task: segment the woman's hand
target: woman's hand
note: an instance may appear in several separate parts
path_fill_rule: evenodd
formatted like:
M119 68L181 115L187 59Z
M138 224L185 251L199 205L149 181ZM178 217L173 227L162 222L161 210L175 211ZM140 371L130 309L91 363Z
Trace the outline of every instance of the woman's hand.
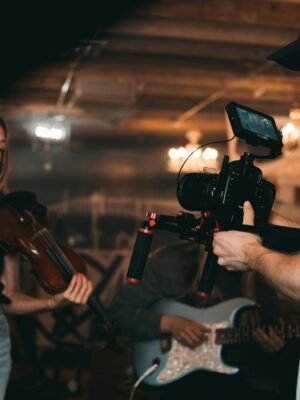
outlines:
M54 308L59 307L65 305L69 303L82 304L86 304L92 292L93 288L91 281L84 275L80 273L76 273L73 277L67 289L63 292L55 295L50 298L49 301L50 308Z
M163 315L161 322L161 331L164 332L170 333L181 343L190 347L194 347L201 344L207 339L207 335L210 330L206 326L189 319L183 317L170 315Z

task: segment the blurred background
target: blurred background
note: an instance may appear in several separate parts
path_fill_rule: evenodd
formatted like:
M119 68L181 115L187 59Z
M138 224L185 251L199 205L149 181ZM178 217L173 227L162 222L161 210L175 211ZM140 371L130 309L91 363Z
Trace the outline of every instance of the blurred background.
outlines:
M107 306L126 272L136 233L148 210L173 216L180 208L176 196L176 175L187 154L201 144L229 139L233 135L225 118L224 106L232 100L274 116L279 128L284 128L285 153L277 160L259 163L265 177L277 185L276 209L299 221L300 177L298 165L300 157L300 74L266 60L266 56L299 37L300 0L186 0L88 1L76 6L50 2L36 6L12 2L1 10L0 113L7 121L11 135L11 172L9 182L9 190L28 190L37 194L39 202L47 206L51 225L56 237L78 251L84 258L103 304ZM51 398L56 387L55 398L102 399L126 398L117 384L124 377L127 355L103 351L90 340L92 336L93 320L88 310L77 312L71 310L32 319L31 333L19 333L25 317L10 321L15 328L14 371L10 388L10 398L16 398L20 390L38 398ZM243 142L211 144L186 163L183 172L201 172L204 165L219 169L225 153L235 160L248 148ZM57 383L51 389L37 385L35 377L41 369ZM153 247L177 239L174 235L157 234ZM37 290L25 267L23 283L29 291ZM26 352L24 345L29 336L33 348Z

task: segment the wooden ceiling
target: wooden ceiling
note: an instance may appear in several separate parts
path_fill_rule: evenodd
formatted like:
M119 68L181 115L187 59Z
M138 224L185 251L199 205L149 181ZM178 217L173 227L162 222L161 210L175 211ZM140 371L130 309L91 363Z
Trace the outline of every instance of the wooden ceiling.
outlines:
M89 37L78 37L75 48L56 56L55 61L29 69L11 83L8 95L3 99L0 110L16 128L16 136L22 142L25 127L32 118L58 113L66 115L72 123L72 139L89 144L102 139L112 143L118 140L132 142L143 139L156 143L185 143L184 133L191 129L201 129L206 140L225 138L224 107L229 100L237 101L261 111L285 118L291 106L300 100L300 73L289 71L265 59L271 52L299 37L300 1L284 0L159 0L140 2L131 7L126 16L119 18Z

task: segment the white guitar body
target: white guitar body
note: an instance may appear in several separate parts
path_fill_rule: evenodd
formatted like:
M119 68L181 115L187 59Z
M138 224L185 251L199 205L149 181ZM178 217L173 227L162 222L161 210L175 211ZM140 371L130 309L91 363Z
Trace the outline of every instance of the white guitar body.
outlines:
M228 374L233 374L237 372L238 368L229 366L224 363L221 356L222 345L215 344L215 333L217 329L231 327L233 326L235 317L238 311L245 307L254 306L254 301L246 298L236 298L211 307L198 309L181 303L170 300L163 300L155 304L151 309L162 314L167 314L181 316L188 318L203 324L207 324L211 330L207 341L200 345L194 348L190 348L179 343L176 339L172 338L170 350L165 352L161 349L161 339L134 342L134 364L136 372L140 376L152 365L154 359L160 359L159 367L143 381L146 383L157 386L164 385L173 382L194 371L199 369Z

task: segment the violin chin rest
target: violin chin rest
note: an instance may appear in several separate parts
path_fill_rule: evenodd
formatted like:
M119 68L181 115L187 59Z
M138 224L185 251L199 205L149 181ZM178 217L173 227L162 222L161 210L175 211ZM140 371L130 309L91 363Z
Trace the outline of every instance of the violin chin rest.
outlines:
M26 210L30 211L42 217L46 217L47 213L47 208L43 205L38 203L36 194L32 192L28 191L14 191L7 194L0 198L0 205L8 206L14 208L17 212L22 212Z

